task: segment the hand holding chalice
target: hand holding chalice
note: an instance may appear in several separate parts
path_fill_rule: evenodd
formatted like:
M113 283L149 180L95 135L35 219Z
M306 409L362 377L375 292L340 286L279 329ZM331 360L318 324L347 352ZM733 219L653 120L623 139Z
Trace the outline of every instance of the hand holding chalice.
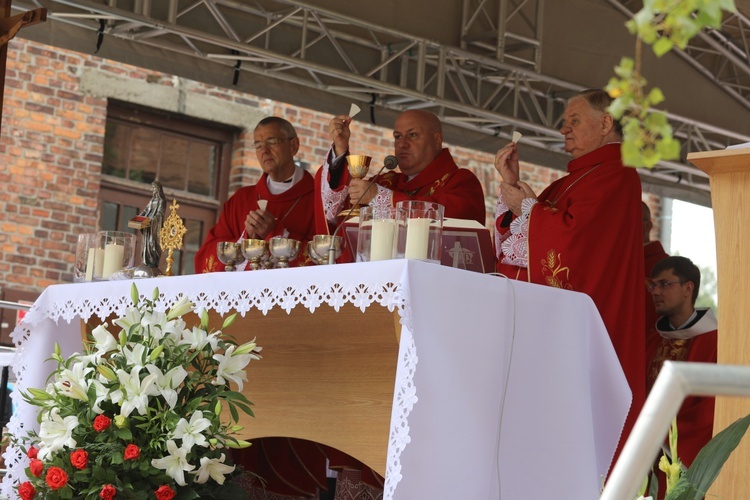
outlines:
M372 157L364 155L348 155L347 157L348 169L350 176L355 179L364 179L368 173ZM344 210L338 215L346 217L359 215L359 211L358 206L354 204L357 201L352 201L352 207Z

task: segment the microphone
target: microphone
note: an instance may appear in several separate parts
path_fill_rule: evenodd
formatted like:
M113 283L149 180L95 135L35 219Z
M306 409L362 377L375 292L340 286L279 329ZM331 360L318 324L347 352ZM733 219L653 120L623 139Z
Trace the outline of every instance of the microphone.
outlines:
M385 169L390 170L394 170L398 165L398 159L393 155L387 155L383 162L383 165L375 175L371 178L367 187L364 191L354 203L353 206L358 206L363 197L367 193L374 183L374 181ZM332 235L328 250L328 264L330 265L335 264L335 237L340 229L350 217L344 219L335 229Z

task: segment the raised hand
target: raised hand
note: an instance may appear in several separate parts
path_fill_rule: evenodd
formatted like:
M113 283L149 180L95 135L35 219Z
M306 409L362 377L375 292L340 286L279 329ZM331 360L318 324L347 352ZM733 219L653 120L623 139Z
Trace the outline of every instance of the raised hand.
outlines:
M329 131L334 147L334 152L336 157L340 156L346 153L348 149L350 136L351 132L349 126L352 120L351 116L345 115L338 115L331 120L329 126Z
M496 153L494 164L504 182L512 186L517 186L519 179L519 173L520 167L519 165L517 143L511 142L505 146Z

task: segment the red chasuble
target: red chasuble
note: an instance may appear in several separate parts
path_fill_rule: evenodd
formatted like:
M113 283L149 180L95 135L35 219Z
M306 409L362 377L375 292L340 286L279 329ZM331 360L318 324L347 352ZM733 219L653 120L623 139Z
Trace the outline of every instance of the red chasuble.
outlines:
M404 173L389 171L376 177L375 183L394 191L393 199L394 207L397 202L408 200L419 200L437 202L445 207L444 217L475 220L484 225L486 221L486 213L482 186L474 173L467 169L458 168L447 148L444 148L440 154L421 172L410 180ZM319 234L327 234L329 230L325 217L321 195L321 182L329 182L330 178L322 181L321 176L323 169L319 169L316 178L316 227ZM338 185L333 191L340 190L349 183L350 178L348 169L344 168Z
M585 293L592 298L604 322L633 394L633 400L620 443L620 448L628 436L645 400L644 263L641 206L641 185L637 171L621 164L620 144L609 144L568 163L568 175L554 182L542 192L530 215L528 233L528 269L499 263L498 270L509 277Z
M301 180L286 192L276 195L270 193L267 186L267 175L264 173L256 185L241 188L225 202L218 222L209 232L203 244L195 256L195 273L223 271L225 267L218 259L216 252L216 243L224 241L237 241L243 236L247 214L258 209L258 200L268 200L266 209L278 220L274 231L266 237L266 241L274 236L283 236L286 229L289 238L301 241L300 254L290 265L299 265L305 260L302 256L306 250L307 243L315 233L314 226L314 196L313 192L314 182L311 175L305 172Z

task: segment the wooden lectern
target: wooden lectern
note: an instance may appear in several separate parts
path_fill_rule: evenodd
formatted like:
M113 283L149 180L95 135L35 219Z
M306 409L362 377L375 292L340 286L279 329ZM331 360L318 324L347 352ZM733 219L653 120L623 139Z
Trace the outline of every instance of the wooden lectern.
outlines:
M750 147L688 154L687 159L701 170L709 174L716 236L719 308L718 321L718 364L750 365L750 335L747 330L750 323L750 289L747 284L750 279L750 204L746 199L750 190ZM727 462L709 494L723 499L744 498L750 489L750 438L746 436ZM750 400L745 398L716 397L714 435L736 420L750 413Z

